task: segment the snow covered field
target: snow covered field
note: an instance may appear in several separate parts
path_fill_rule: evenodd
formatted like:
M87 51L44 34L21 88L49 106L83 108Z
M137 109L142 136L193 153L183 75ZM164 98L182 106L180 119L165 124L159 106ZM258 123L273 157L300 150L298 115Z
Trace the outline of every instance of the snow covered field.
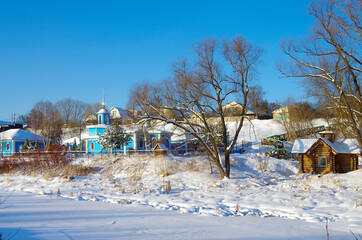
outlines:
M20 174L0 175L0 189L3 199L13 191L0 210L0 230L4 235L21 228L14 239L65 239L93 239L131 239L135 238L146 239L168 238L190 239L325 239L325 223L328 218L330 233L334 239L353 239L350 229L356 234L362 234L362 170L339 175L333 174L323 176L297 175L297 163L284 160L261 158L251 150L243 155L235 154L232 158L232 179L220 180L218 174L209 175L209 166L204 157L184 157L156 158L140 156L129 157L119 156L116 161L113 156L82 158L76 159L74 163L95 168L96 172L87 176L71 178L62 176L49 179L39 176L24 176ZM261 171L261 163L266 167L266 171ZM168 181L172 191L166 188Z
M258 145L254 143L246 153L232 155L231 179L220 180L215 167L214 173L210 174L209 162L205 156L162 157L156 158L147 155L121 156L114 157L109 155L76 158L72 164L94 169L94 173L84 176L60 174L54 177L45 172L25 175L21 171L0 175L0 220L0 232L6 240L14 234L13 239L326 239L326 221L328 221L330 239L355 239L350 231L357 235L362 235L362 169L345 174L332 174L321 176L305 174L298 174L298 162L280 160L259 155ZM241 139L252 141L283 132L282 126L273 120L253 120L254 131L250 132L250 127L246 126L241 133Z
M301 221L278 218L238 217L201 216L190 214L181 214L176 211L164 211L148 207L133 204L129 205L120 205L88 201L78 201L62 198L50 198L16 190L1 208L0 215L0 230L3 234L3 239L7 239L11 236L15 239L146 239L326 239L325 227L324 223L310 223ZM353 239L351 234L337 224L329 223L331 239ZM2 196L9 193L1 191Z

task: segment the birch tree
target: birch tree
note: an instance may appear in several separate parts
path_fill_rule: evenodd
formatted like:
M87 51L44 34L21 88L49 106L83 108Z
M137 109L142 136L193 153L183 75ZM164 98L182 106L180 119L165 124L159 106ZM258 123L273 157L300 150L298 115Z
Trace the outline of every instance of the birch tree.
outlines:
M310 5L309 12L314 18L314 24L310 35L299 41L285 41L281 44L283 52L289 57L290 62L280 64L280 70L285 76L300 78L309 95L315 97L337 117L337 122L336 126L340 128L344 134L356 138L362 148L362 130L361 132L362 114L361 76L362 66L361 52L362 46L362 28L361 24L362 18L362 2L358 0L321 0Z
M249 88L249 82L254 78L262 50L254 46L243 38L239 36L233 39L220 42L212 38L206 39L194 46L195 61L191 63L183 58L172 65L172 76L162 82L151 85L146 83L136 85L131 92L130 100L144 112L143 120L151 120L171 124L185 132L185 134L193 136L200 144L219 170L221 178L230 177L230 155L237 141L241 129L245 120L245 113ZM232 134L228 134L227 124L222 106L233 99L237 99L243 106L243 111L236 121L236 129ZM166 111L171 111L184 118L183 123L166 117ZM217 119L219 131L215 131L215 121L210 121L211 116ZM224 158L221 154L220 141L224 152Z

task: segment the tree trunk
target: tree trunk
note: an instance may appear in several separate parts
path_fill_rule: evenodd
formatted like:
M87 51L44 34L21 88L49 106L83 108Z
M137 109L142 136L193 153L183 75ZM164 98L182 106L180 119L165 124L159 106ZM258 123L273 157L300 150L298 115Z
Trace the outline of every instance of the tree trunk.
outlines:
M230 178L230 153L227 151L225 151L225 173L227 178Z
M219 157L215 157L217 158L213 158L216 165L220 173L220 174L221 179L225 179L223 178L227 177L225 171L222 166L221 166Z
M208 157L210 168L210 174L214 174L213 173L212 163L210 157Z

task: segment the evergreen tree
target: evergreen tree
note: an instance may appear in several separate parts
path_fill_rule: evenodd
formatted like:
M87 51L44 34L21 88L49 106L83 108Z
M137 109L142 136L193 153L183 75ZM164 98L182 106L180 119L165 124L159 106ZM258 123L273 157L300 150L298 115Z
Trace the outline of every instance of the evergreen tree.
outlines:
M29 139L28 143L27 148L28 151L32 151L34 148L31 141Z
M102 151L105 149L115 149L115 156L116 154L117 149L121 149L122 144L126 144L129 140L131 136L131 135L126 133L123 128L122 128L117 124L114 125L104 130L104 135L98 135L99 139L98 143L102 146Z
M20 146L20 150L21 152L25 152L29 150L31 150L31 142L27 139L25 139L24 144Z
M36 151L39 151L40 147L39 149L39 142L37 139L36 141L33 148L35 152Z

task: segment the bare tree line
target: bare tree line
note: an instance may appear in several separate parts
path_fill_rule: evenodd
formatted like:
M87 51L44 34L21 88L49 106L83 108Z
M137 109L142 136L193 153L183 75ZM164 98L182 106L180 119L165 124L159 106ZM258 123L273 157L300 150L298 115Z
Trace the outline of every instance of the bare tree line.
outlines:
M49 101L40 101L36 103L29 113L26 114L19 117L18 120L24 122L38 134L46 138L48 142L60 145L62 137L64 127L72 128L74 131L79 133L82 127L82 122L86 116L93 113L94 115L100 108L100 103L91 104L87 104L79 100L69 99L71 98L67 98L57 102L54 104Z

